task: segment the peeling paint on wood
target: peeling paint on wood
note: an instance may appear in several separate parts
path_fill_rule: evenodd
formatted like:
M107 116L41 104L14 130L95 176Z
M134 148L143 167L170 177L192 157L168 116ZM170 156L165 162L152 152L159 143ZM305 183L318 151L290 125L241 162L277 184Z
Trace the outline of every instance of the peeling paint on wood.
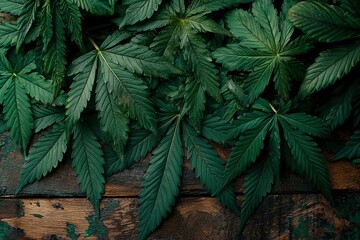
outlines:
M213 240L247 239L251 240L262 239L338 239L345 235L356 236L357 232L350 229L357 225L358 217L355 212L360 207L360 194L347 194L337 197L337 202L345 201L350 202L354 195L359 199L359 204L353 208L349 204L348 208L338 211L320 194L282 194L280 195L271 195L265 198L264 202L250 219L242 233L239 232L239 218L219 205L216 199L208 197L192 197L180 198L172 214L164 222L157 231L152 234L148 239L183 239L202 240L208 239ZM51 235L57 239L137 239L137 198L106 198L102 201L100 219L96 219L92 207L85 198L57 198L55 199L22 199L24 206L24 216L19 216L16 211L11 210L13 205L18 205L19 200L13 199L3 199L3 209L0 213L0 220L7 225L9 229L21 229L23 239L51 239ZM55 203L60 203L64 209L53 208ZM43 218L37 218L33 214L41 214ZM239 196L237 201L241 202L243 197ZM39 201L39 205L33 204Z
M67 237L71 239L72 240L76 240L81 236L79 235L81 234L77 233L76 226L74 224L68 223L66 225Z

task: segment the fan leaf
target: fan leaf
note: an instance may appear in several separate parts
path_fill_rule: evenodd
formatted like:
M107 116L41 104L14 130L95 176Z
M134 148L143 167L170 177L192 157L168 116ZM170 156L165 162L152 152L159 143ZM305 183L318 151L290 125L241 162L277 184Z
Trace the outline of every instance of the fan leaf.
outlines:
M165 78L169 78L172 74L181 74L182 72L157 55L157 54L146 47L130 43L129 44L119 45L109 49L103 50L102 52L106 59L111 59L115 63L125 68L131 72L140 74L144 74L153 76L157 76Z
M265 159L267 160L260 161L256 163L246 171L244 181L244 198L242 206L240 221L240 229L244 229L243 228L248 219L258 206L261 202L264 197L269 193L272 187L274 180L274 174L273 170L271 166L271 159Z
M356 19L339 7L325 4L320 2L312 1L305 1L297 4L290 9L289 12L290 21L294 23L298 27L311 37L323 42L336 42L355 37L360 36L360 19Z
M99 208L101 195L104 191L104 187L105 181L104 176L104 170L103 166L105 162L104 163L103 154L100 144L91 130L87 127L82 124L77 123L74 128L74 139L72 151L72 158L73 160L72 165L75 170L77 177L77 181L79 184L82 191L85 192L88 198L94 207L95 212L99 217Z
M246 46L247 48L251 48L259 50L263 52L272 53L277 50L272 48L271 42L269 40L269 36L266 35L261 26L259 22L249 13L241 9L236 9L229 14L226 19L229 27L234 36L240 40L242 46Z
M251 72L249 76L245 81L244 86L244 90L248 95L248 104L252 104L260 95L264 90L269 83L271 76L275 66L276 61L275 60L271 60L271 61L264 62L264 63L255 67L253 71Z
M40 5L40 0L25 0L23 3L23 7L22 7L20 16L18 20L18 28L19 32L17 42L17 50L19 50L21 46L24 42L29 32L35 21L36 13Z
M156 117L154 108L148 92L147 91L147 87L141 78L129 72L124 70L116 64L108 60L107 55L101 55L100 67L101 66L101 78L108 86L106 87L107 95L112 95L113 101L112 99L114 105L116 101L120 101L120 104L123 104L128 110L129 108L130 115L138 120L140 124L149 130L156 131Z
M225 0L221 1L213 0L192 0L190 4L187 9L187 15L193 15L201 12L202 13L208 13L231 7L232 6L243 3L249 3L255 1L253 0Z
M125 17L124 17L123 21L120 26L121 27L125 26L126 24L131 25L149 18L157 11L160 4L161 4L162 0L133 0L128 8L127 8Z
M209 115L205 117L203 122L202 123L201 132L202 134L205 138L215 142L221 144L225 143L229 138L229 134L231 130L232 126L229 124L224 120L217 116L211 116Z
M17 16L21 14L24 2L23 0L0 0L0 12L5 13L9 13L13 15Z
M66 134L64 124L61 123L56 125L50 130L43 135L34 145L29 154L23 167L21 172L20 179L16 192L17 194L27 185L34 182L36 180L40 180L44 176L57 167L58 163L62 160L64 154L67 148L67 143L68 143Z
M206 45L202 39L196 35L192 33L188 34L187 42L185 45L184 57L190 62L192 70L193 70L196 80L200 82L202 88L207 91L210 96L217 100L220 100L219 79L217 70L210 56L210 53Z
M0 25L0 47L2 48L6 48L15 45L17 41L17 37L18 33L17 26L16 22L1 22Z
M324 158L319 147L317 145L312 138L306 135L302 132L298 130L294 130L290 125L281 120L280 121L284 134L284 135L293 157L292 159L287 159L287 161L293 170L297 172L306 179L318 189L322 191L325 196L330 200L332 200L331 186L328 174L328 170L324 160Z
M307 134L318 137L324 137L328 135L329 131L321 119L304 113L295 113L291 114L283 114L279 117L293 127L306 134Z
M101 69L99 75L100 81L97 82L96 89L96 95L95 99L96 103L96 108L99 113L99 118L101 127L103 131L109 135L111 139L112 145L118 156L122 160L127 137L129 119L128 118L119 104L117 100L109 83L108 84L104 81L104 77L106 69L101 63Z
M10 130L11 136L18 145L22 147L23 153L26 153L28 146L29 141L32 134L33 127L33 118L30 104L30 100L26 93L25 89L21 87L21 85L16 77L8 80L11 82L5 91L3 104L4 106L3 111L5 120L7 125Z
M264 146L264 141L268 130L271 124L271 121L268 121L261 124L256 128L244 132L240 138L239 142L233 147L227 163L225 169L225 180L222 188L228 184L247 169L248 166L256 160Z
M60 121L64 120L65 116L65 112L62 108L54 107L39 105L34 105L33 104L32 109L34 116L34 120L35 132L38 132L50 126L55 123L59 123Z
M45 73L50 75L53 81L55 89L54 88L55 97L59 95L61 87L62 87L66 73L67 59L66 61L67 50L65 34L65 23L62 18L62 13L59 6L55 6L53 20L54 24L55 25L51 26L54 30L54 35L49 41L49 46L45 52L43 59ZM43 47L46 48L46 45Z
M199 129L204 115L206 98L205 95L204 89L202 87L200 82L196 80L189 77L186 82L185 89L184 100L185 98L185 108L187 108L190 121L195 128Z
M94 51L93 51L75 60L72 65L70 71L70 75L76 74L70 87L69 95L66 106L66 113L69 124L73 124L79 119L81 114L86 107L91 95L92 89L95 82L98 60L97 56Z
M210 193L213 195L216 193L217 189L222 186L224 174L224 161L220 158L216 152L206 140L198 136L198 134L190 126L186 125L184 127L184 138L185 146L187 149L188 158L190 161L191 170L195 171L196 176ZM236 198L233 189L229 186L217 194L217 199L226 207L230 209L239 216L240 213L240 209L236 202Z
M346 143L345 147L340 150L333 158L334 161L340 160L344 158L349 159L359 158L360 156L360 130L357 130Z
M349 44L343 46L339 46L321 53L319 57L315 61L308 69L306 75L305 79L300 89L300 96L304 97L309 95L326 87L333 84L337 80L341 78L351 70L360 60L360 46L358 42Z
M273 59L273 56L268 53L244 47L237 44L228 44L226 47L220 48L214 51L212 55L216 60L216 62L221 63L225 67L231 71L236 70L241 71L245 70L249 70L253 68L262 64L263 63Z
M158 148L154 151L153 156L150 162L150 166L145 174L140 193L139 206L139 239L144 239L161 223L162 219L166 217L175 203L175 197L177 197L179 193L179 187L181 183L180 178L182 171L183 159L182 161L183 151L180 136L180 119L178 119L176 123L169 129L167 135L162 139Z

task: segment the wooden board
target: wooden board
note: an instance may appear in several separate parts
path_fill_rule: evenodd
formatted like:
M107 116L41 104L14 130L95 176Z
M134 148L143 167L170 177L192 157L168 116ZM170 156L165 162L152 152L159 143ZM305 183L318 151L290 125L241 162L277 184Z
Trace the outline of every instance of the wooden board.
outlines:
M351 234L351 223L326 201L322 195L314 194L269 195L247 224L243 233L238 232L239 219L230 212L221 207L215 199L206 197L184 197L178 201L173 213L149 239L220 239L224 240L231 239L335 239L344 234ZM91 206L85 198L27 198L25 199L1 199L0 204L2 210L0 214L0 228L5 225L11 239L78 239L117 239L137 239L137 198L105 198L101 205L101 221L96 221ZM360 203L360 194L347 194L337 196L338 205L357 198L357 203ZM354 205L353 201L348 212L355 212L360 210L360 204Z
M76 177L74 172L71 168L71 159L65 159L53 173L49 174L46 178L27 187L21 192L21 196L30 196L35 195L39 196L68 197L84 196L76 182ZM0 196L7 197L13 197L18 183L20 173L23 163L23 159L16 146L12 141L7 133L0 135L0 143L4 143L0 150ZM148 158L135 165L130 169L114 175L107 179L104 196L111 197L134 197L138 196L143 176L148 166ZM333 163L328 162L329 169L332 186L335 191L345 191L360 192L360 169L356 169L346 161L341 161ZM274 187L272 193L317 193L306 181L296 175L289 172L284 172L282 178L282 184ZM183 174L181 194L186 195L194 195L198 196L206 195L207 193L191 171L186 167ZM238 194L242 194L242 182L239 178L234 184L235 190ZM220 154L227 158L228 151L223 151L219 150Z
M241 234L239 230L239 219L230 212L219 205L215 198L210 198L192 172L186 166L183 176L181 194L173 213L164 222L157 231L152 234L149 239L248 239L334 239L345 236L355 240L360 232L360 214L354 214L360 211L360 170L352 167L346 160L335 163L329 163L329 169L336 198L336 208L330 205L328 201L308 185L304 180L293 174L284 173L282 177L284 183L280 186L276 186L250 220ZM23 160L15 144L10 140L9 135L5 133L0 135L0 212L0 239L137 239L137 199L141 182L148 165L148 158L138 163L130 169L115 175L107 179L106 189L101 206L101 220L96 219L90 204L81 192L77 184L75 175L71 168L71 162L68 157L60 164L59 168L44 179L25 188L21 195L14 198L14 193L18 182ZM240 204L242 196L241 178L234 185ZM223 158L228 156L228 151L218 149Z

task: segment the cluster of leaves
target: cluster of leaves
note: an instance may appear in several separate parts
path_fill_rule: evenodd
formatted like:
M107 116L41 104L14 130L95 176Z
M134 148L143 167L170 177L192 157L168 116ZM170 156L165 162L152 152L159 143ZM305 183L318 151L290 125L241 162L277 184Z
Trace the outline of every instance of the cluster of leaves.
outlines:
M285 0L276 5L270 0L174 0L170 1L152 0L86 0L0 0L0 11L17 17L13 22L0 22L0 102L3 114L0 123L1 131L8 129L15 142L21 147L25 160L17 190L18 194L27 185L39 180L57 167L66 152L71 152L72 164L81 188L92 203L97 215L106 177L123 170L152 153L150 165L144 177L139 198L139 239L145 239L171 211L179 194L184 157L189 160L190 167L209 193L241 218L241 229L276 181L280 183L281 171L285 166L305 178L331 201L331 189L326 165L316 141L351 119L356 129L354 135L334 159L350 158L357 162L360 157L360 79L354 72L360 59L360 4L357 0L321 1L305 1ZM244 175L244 199L240 209L230 184L238 175ZM226 163L220 158L210 142L227 145L233 149ZM32 136L39 133L40 137L28 150ZM87 21L98 22L99 27L86 25ZM321 101L330 94L332 101Z

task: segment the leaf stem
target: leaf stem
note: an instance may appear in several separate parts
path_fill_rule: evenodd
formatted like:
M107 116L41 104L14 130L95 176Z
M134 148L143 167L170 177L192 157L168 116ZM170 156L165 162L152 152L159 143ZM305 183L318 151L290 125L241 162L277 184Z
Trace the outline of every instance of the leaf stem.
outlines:
M97 51L100 51L100 49L93 39L90 37L89 38L90 41Z
M271 103L269 103L269 105L273 112L276 114L278 113L276 109L273 107Z

